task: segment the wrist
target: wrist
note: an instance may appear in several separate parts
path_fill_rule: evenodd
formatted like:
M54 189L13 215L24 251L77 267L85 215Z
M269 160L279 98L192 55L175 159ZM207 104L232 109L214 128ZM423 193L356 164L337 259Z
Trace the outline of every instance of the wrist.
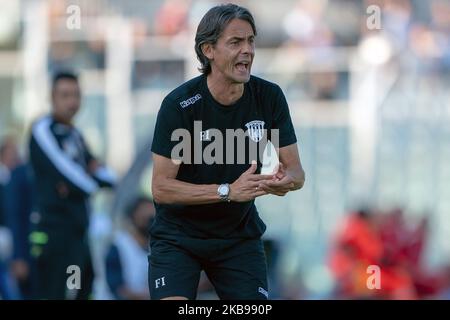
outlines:
M221 201L226 202L230 202L229 195L230 197L230 185L227 183L225 183L218 186L217 193Z
M229 201L235 201L233 192L234 188L234 184L229 184L229 192L228 197Z

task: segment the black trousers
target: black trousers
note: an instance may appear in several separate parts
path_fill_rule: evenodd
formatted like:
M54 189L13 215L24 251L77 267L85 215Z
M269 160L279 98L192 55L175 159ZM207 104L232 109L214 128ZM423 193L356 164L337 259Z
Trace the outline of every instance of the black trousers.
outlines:
M35 299L49 299L53 300L74 299L84 300L89 299L92 291L92 286L94 275L87 234L78 230L72 230L69 224L64 223L60 225L56 224L49 226L38 226L36 230L30 235L31 245L31 253L34 258L35 276Z

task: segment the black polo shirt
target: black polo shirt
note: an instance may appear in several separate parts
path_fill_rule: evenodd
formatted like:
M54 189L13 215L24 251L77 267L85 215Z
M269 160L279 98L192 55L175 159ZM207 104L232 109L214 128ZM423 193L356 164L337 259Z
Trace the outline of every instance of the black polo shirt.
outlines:
M207 86L206 76L201 75L181 85L165 97L158 113L151 152L173 159L183 159L177 175L178 180L195 184L212 184L233 183L250 166L251 160L258 160L258 172L261 166L260 156L267 140L272 140L272 129L278 129L279 148L296 143L296 138L285 97L279 86L254 76L244 86L244 92L241 98L232 105L224 106L214 100ZM151 235L155 237L182 236L201 238L258 238L264 233L266 226L260 218L253 200L248 202L223 202L199 205L171 205L155 203L156 211L156 218L151 228ZM237 139L229 133L247 132L243 149ZM183 133L179 130L172 136L176 129L184 129Z

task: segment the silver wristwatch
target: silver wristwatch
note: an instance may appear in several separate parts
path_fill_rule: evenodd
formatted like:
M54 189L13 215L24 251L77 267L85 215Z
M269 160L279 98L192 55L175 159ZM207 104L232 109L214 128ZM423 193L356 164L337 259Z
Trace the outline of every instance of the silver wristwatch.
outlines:
M226 184L222 184L218 187L217 192L219 196L222 201L230 202L229 195L230 191L230 187L228 183L224 183Z

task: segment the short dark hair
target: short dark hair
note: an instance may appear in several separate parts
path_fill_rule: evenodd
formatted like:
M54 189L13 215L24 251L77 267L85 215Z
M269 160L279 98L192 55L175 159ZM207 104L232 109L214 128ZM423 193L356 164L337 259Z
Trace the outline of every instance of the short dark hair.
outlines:
M55 73L52 80L52 89L55 89L57 82L64 79L68 80L72 80L78 82L78 77L75 73L67 71L61 71L56 73Z
M249 10L243 7L231 3L228 4L216 6L210 9L203 17L198 26L195 39L195 49L197 57L201 64L199 71L206 75L208 75L211 71L211 66L208 58L203 54L201 46L206 43L215 44L225 28L233 19L240 19L248 22L252 28L255 36L257 35L254 19Z
M126 208L126 215L129 219L133 219L134 216L137 210L142 204L147 204L145 203L152 204L153 204L153 199L149 197L145 196L139 196L134 199L131 202Z

